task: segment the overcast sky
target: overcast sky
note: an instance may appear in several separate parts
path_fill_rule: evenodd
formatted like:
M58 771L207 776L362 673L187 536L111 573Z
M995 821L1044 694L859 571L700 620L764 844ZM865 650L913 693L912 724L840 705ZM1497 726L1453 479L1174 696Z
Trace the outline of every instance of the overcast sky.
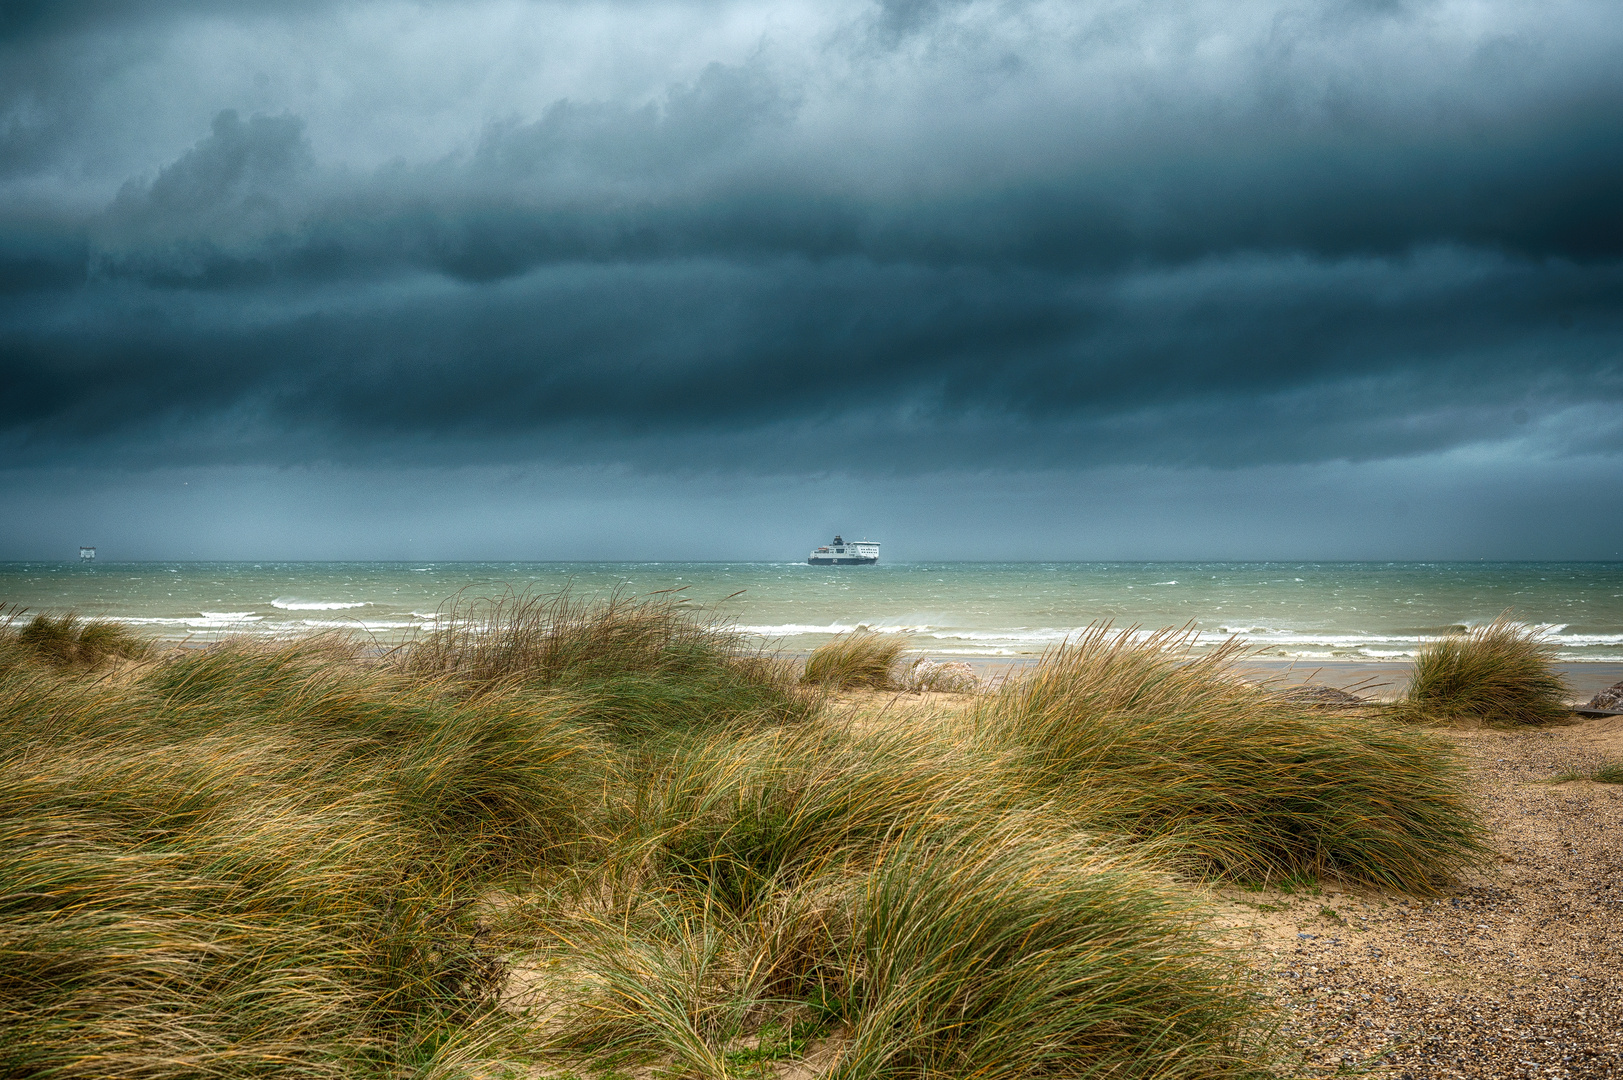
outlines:
M1050 2L914 0L335 3L324 0L34 0L0 8L0 558L61 558L92 542L109 558L796 558L835 531L878 537L894 558L1615 558L1623 547L1623 6L1612 0Z

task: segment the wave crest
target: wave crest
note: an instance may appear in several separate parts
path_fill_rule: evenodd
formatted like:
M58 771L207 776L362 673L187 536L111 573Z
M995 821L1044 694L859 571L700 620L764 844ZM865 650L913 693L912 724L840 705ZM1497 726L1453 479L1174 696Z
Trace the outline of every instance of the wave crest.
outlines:
M369 606L371 602L309 601L291 597L279 597L270 602L272 606L282 610L297 611L323 611L352 609Z

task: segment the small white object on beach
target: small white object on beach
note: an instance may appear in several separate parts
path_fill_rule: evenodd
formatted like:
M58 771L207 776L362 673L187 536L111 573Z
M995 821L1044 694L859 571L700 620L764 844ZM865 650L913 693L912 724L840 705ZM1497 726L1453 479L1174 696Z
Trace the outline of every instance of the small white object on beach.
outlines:
M903 685L908 690L920 692L974 693L979 687L979 680L968 663L959 661L937 662L921 657L913 662L903 679Z

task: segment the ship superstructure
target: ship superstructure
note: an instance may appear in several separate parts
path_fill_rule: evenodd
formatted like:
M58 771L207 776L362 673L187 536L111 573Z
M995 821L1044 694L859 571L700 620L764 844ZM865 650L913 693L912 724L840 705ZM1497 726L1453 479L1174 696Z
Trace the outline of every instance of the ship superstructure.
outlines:
M878 563L880 543L866 540L847 542L837 534L831 544L818 547L809 554L808 563L812 565L872 565Z

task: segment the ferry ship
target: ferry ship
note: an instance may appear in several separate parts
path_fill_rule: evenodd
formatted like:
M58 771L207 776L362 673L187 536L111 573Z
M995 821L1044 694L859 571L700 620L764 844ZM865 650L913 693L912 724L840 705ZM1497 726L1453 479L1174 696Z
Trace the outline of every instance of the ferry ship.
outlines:
M878 563L880 543L865 540L847 543L837 534L831 544L819 547L811 552L808 558L809 565L872 565Z

